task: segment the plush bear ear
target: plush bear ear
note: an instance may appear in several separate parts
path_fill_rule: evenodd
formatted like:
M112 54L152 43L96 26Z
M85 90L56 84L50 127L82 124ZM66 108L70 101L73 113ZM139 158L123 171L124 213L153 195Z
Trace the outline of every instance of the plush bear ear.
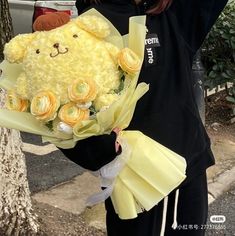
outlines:
M83 15L85 16L80 16L75 19L75 23L81 28L86 31L96 36L96 37L103 38L107 37L110 33L110 30L109 25L105 20L100 17L93 15Z
M28 48L30 44L36 35L35 33L30 33L28 34L20 34L16 36L7 43L5 44L4 49L4 55L6 60L12 63L19 63L23 61L24 56L27 46Z
M41 15L38 17L36 19L33 24L33 27L34 31L48 31L55 28L59 27L69 22L70 21L70 17L67 13L63 12L53 12L55 13L50 13L45 15Z

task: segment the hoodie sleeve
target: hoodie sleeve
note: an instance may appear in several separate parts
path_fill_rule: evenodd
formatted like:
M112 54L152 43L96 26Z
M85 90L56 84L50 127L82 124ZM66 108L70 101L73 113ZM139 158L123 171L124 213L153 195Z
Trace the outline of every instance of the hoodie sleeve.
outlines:
M75 147L70 149L65 149L59 148L66 157L72 161L86 169L88 169L92 171L95 171L99 169L106 164L110 162L119 154L120 154L121 150L120 149L118 153L117 154L115 149L116 133L112 132L110 135L108 134L97 136L93 136L89 138L82 140L78 141Z
M195 52L199 49L205 38L208 33L222 11L228 1L229 0L174 0L172 5L170 9L175 15L182 35L184 39L191 49Z

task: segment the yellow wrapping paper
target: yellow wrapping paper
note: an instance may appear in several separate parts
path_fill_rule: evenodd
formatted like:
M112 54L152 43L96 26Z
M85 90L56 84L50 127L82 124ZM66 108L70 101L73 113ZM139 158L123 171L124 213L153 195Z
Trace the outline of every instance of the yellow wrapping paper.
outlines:
M165 197L185 179L185 173L186 163L184 158L167 148L140 132L138 131L121 131L121 138L126 139L132 151L130 156L126 164L119 174L115 181L113 192L111 196L115 210L119 215L120 218L125 219L135 218L137 214L145 210L149 210Z
M175 153L138 131L121 131L121 137L126 140L131 149L131 156L127 158L127 163L115 179L113 191L111 197L116 213L123 219L129 219L137 217L137 214L145 210L149 210L174 189L185 179L186 162L184 158ZM73 148L77 141L94 135L109 134L116 126L123 130L127 128L132 118L137 101L147 92L149 88L147 84L143 83L137 84L139 74L136 74L130 85L126 85L118 100L111 105L107 110L97 113L96 119L84 121L80 124L75 126L73 130L73 135L66 135L60 132L52 132L39 121L34 118L30 113L11 111L4 109L0 109L0 126L36 134L43 136L43 140L48 141L62 148ZM114 27L109 23L112 28L112 33L108 40L121 48L126 41L128 46L143 59L144 55L144 42L146 33L145 20L144 16L130 18L129 35L122 38ZM0 87L10 89L14 87L15 81L21 70L21 65L10 64L4 60L0 67L3 71L0 82ZM95 14L101 16L101 14L92 9L84 14Z

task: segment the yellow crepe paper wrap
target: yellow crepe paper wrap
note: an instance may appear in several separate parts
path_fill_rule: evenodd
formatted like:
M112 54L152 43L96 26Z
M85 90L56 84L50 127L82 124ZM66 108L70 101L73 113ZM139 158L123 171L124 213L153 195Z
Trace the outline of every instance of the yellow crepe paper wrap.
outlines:
M126 158L126 163L114 180L111 197L116 213L123 219L129 219L137 217L137 214L145 210L149 210L180 184L185 178L186 163L183 157L182 157L138 131L121 131L121 137L129 144L130 150L130 155ZM113 103L109 108L96 114L96 119L83 121L73 127L73 134L67 135L65 139L62 134L54 133L44 126L29 113L25 113L0 109L0 126L18 129L27 132L38 134L43 136L43 140L53 143L57 146L63 148L72 148L78 140L84 139L94 135L109 134L113 129L117 127L123 130L127 128L132 118L137 101L150 89L146 83L141 83L137 84L139 73L136 73L130 81L128 78L128 73L124 89L121 93L118 100ZM123 47L122 41L127 42L127 46L131 49L143 60L144 54L144 42L146 33L145 20L145 16L139 16L130 18L129 31L129 35L122 38L108 20L107 22L111 27L111 33L107 40L121 48ZM4 61L0 66L3 71L3 76L5 79L1 80L0 85L4 88L9 89L14 86L15 78L21 71L20 65L12 65ZM91 14L101 16L98 12L92 9L83 14Z
M120 136L127 141L131 149L131 153L127 160L126 164L115 179L113 191L111 197L115 210L121 219L129 219L137 217L137 214L144 210L148 211L179 185L185 178L185 173L186 163L184 158L162 145L138 131L122 131Z

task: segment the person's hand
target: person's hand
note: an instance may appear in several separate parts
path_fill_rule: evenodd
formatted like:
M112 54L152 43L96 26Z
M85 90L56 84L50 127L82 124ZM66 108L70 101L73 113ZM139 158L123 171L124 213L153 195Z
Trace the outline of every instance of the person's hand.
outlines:
M121 153L119 153L121 148L120 144L117 140L117 138L119 134L119 133L121 130L121 129L117 127L113 129L113 133L114 131L116 134L115 148L116 152L120 154Z

